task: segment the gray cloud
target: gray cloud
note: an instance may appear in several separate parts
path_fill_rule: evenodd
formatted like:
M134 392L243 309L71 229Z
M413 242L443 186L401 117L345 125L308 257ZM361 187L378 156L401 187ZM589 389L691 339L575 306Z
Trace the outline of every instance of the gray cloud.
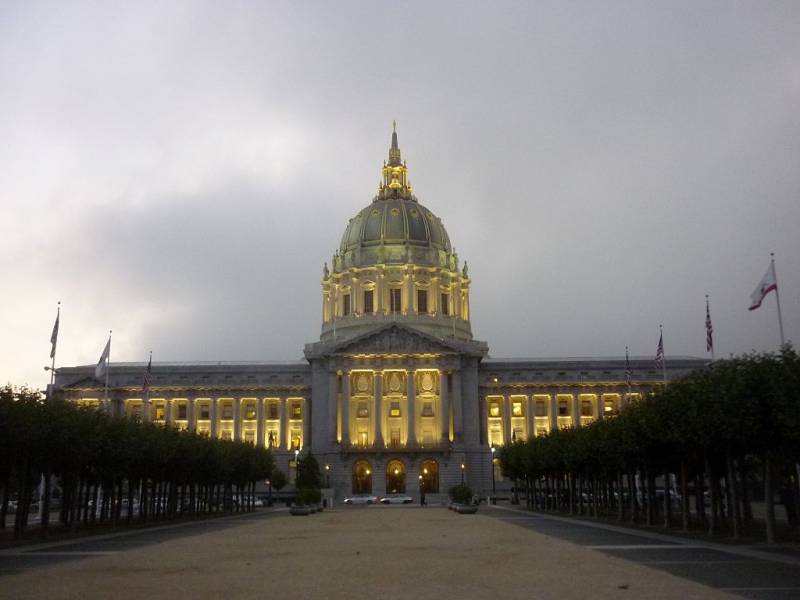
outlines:
M719 354L777 347L774 300L748 314L747 300L775 250L787 336L800 335L800 170L800 66L800 10L795 3L532 4L493 4L413 3L386 6L277 3L260 4L6 4L0 17L0 218L0 268L6 288L0 296L0 378L42 384L56 299L65 302L59 364L96 361L108 328L114 328L114 359L142 361L151 347L157 360L292 359L320 332L320 269L336 247L347 220L373 197L393 117L399 121L400 142L420 201L442 218L473 279L473 329L498 356L621 355L627 343L635 355L654 353L659 322L664 324L667 354L704 354L704 293L710 293Z

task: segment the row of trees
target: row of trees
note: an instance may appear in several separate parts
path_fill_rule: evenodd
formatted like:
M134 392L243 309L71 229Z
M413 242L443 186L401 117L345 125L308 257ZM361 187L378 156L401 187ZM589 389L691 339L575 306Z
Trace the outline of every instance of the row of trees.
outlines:
M516 481L518 490L524 488L529 508L598 516L612 514L619 519L655 525L659 520L667 527L705 527L712 536L723 528L736 539L753 523L752 499L757 495L765 500L765 533L767 541L775 541L775 494L780 493L792 526L797 528L800 498L800 357L788 344L779 354L752 354L717 362L659 389L638 403L622 409L616 418L599 420L587 426L556 431L502 448L498 456L504 475Z
M62 401L44 402L39 392L9 387L0 388L0 527L5 528L10 507L15 507L14 534L19 536L27 525L31 506L37 501L40 481L44 484L41 531L46 536L51 520L51 500L54 484L60 500L58 519L63 526L89 525L97 522L125 523L173 518L180 515L252 509L256 481L270 478L275 467L269 451L246 443L218 440L193 433L123 418L116 418L95 409L85 409Z

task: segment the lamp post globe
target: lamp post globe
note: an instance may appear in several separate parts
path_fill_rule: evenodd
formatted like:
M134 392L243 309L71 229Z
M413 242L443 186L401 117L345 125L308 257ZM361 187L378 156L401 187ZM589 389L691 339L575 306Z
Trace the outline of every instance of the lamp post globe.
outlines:
M495 457L496 449L493 444L491 447L491 463L492 485L492 504L496 504L496 491L495 468Z

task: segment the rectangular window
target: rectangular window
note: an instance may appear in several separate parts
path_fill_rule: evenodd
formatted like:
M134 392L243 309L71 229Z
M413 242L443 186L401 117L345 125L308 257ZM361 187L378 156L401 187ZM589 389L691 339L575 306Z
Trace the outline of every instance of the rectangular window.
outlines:
M292 430L291 437L291 450L300 449L301 445L301 435L299 430Z
M233 409L232 405L228 404L224 404L222 410L222 419L224 419L228 420L233 418Z
M278 435L278 431L274 429L270 429L267 433L267 448L277 448L279 440Z
M252 430L246 430L244 433L244 441L254 444L255 442L255 432Z
M200 408L200 419L202 420L206 420L210 419L210 406L207 404L203 404Z
M581 400L581 416L589 416L589 417L593 416L593 408L591 400Z
M232 431L230 430L223 430L221 433L220 438L224 440L228 440L228 441L232 440Z
M442 293L440 303L441 308L440 311L442 315L449 315L449 294L445 293Z
M501 429L499 425L495 425L490 429L489 434L489 439L490 445L494 446L498 446L503 444L503 438Z
M522 401L512 401L512 417L524 417L523 409L523 405Z
M392 417L401 417L401 413L400 402L391 402L390 407L389 416Z
M358 403L357 412L357 417L361 418L365 418L369 416L369 409L366 401L362 401Z
M426 417L433 417L434 413L433 409L432 402L428 401L424 401L421 416Z
M423 429L423 444L426 446L432 446L434 443L434 437L432 429Z
M180 420L186 420L187 418L187 404L183 403L178 406L178 412L177 419Z
M158 421L160 420L164 420L165 416L165 410L164 406L156 406L155 409L154 419Z
M536 435L538 436L542 436L547 435L549 429L542 427L536 429Z
M419 314L428 314L427 292L426 290L417 290L417 310Z
M401 288L393 288L389 290L390 294L390 308L391 312L397 313L402 311L401 292Z
M396 427L391 429L390 434L390 446L395 447L400 447L400 428Z
M274 403L273 403L269 405L268 412L268 418L271 420L277 420L278 418L278 405Z
M569 402L566 400L558 400L558 416L570 416L569 406Z
M299 403L293 403L291 409L291 418L295 420L300 420L302 417L302 405Z
M350 294L345 294L342 298L342 315L347 317L350 313Z
M513 437L514 441L521 441L525 439L523 427L516 427L514 428L513 429Z
M373 301L374 297L374 290L364 290L364 314L372 314L374 311L374 305Z
M256 419L256 408L253 404L249 404L245 407L244 414L244 418L247 420L252 420Z
M358 433L358 442L360 446L365 447L368 445L368 434L367 430L359 430Z
M500 403L496 400L491 400L489 406L489 417L501 417L500 408Z
M539 417L543 417L547 416L547 409L546 404L544 400L536 400L535 416Z

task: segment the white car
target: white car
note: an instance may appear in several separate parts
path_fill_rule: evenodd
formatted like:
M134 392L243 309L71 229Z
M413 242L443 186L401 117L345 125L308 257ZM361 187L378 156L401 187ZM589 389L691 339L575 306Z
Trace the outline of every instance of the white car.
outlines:
M409 504L413 502L413 498L407 495L403 494L390 494L380 499L380 504Z
M345 504L357 505L370 504L376 503L379 499L375 496L370 494L356 494L351 496L344 499Z

